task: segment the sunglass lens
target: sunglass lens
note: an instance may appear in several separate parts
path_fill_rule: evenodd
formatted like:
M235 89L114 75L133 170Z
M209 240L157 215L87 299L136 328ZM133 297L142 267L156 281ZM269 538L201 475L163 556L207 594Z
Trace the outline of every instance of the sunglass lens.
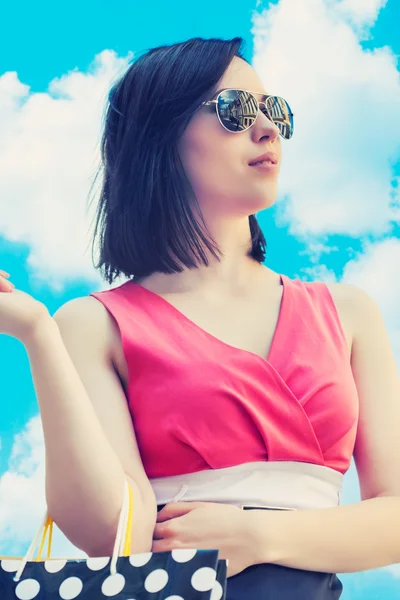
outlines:
M254 122L257 117L258 111L258 102L254 95L246 91L230 89L222 92L218 98L217 108L219 117L223 125L228 131L237 132L248 129ZM274 122L279 129L281 134L285 139L289 139L293 133L293 116L290 108L288 104L282 97L272 96L266 100L267 110L263 110L264 114Z
M277 125L283 138L288 139L292 138L294 125L293 120L293 114L289 105L284 98L277 96L269 96L266 101L267 110L269 114L265 114Z
M226 90L219 95L217 107L220 120L226 129L233 132L243 131L252 125L257 116L258 109L257 102L254 96L248 92L237 90Z

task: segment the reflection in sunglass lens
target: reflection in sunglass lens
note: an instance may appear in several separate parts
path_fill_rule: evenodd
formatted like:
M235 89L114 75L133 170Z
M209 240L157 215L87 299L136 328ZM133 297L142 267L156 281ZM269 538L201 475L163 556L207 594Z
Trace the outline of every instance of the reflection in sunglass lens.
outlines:
M217 108L220 120L226 129L233 132L243 131L249 128L254 122L257 117L258 111L258 102L254 95L248 92L239 90L226 90L221 93L218 98ZM281 134L285 139L289 139L292 135L293 131L293 116L290 108L288 104L282 97L272 96L266 100L267 110L262 106L263 113L278 126Z
M221 121L226 128L230 131L241 131L246 129L252 125L257 116L258 109L255 97L250 93L237 90L226 90L219 95L217 107Z
M282 97L276 96L269 96L266 101L267 110L269 114L269 116L279 129L283 138L288 139L293 135L293 114L287 102Z

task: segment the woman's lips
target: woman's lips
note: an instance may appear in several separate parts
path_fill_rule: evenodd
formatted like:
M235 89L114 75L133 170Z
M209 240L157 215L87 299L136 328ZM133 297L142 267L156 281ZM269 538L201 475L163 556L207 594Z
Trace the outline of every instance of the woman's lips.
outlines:
M277 170L279 164L273 163L271 161L267 161L265 162L252 165L248 165L255 169L262 171L268 172Z

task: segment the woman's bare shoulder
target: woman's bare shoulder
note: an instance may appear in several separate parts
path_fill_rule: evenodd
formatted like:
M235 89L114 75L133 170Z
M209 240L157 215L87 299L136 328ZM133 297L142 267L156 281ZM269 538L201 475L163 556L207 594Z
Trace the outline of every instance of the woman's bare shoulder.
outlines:
M340 282L325 282L336 308L342 328L346 337L349 351L351 353L352 348L354 341L354 337L356 329L356 313L355 306L357 305L357 301L356 297L358 288L351 284Z
M113 359L115 354L115 350L120 339L119 328L114 318L102 303L92 296L83 296L71 299L62 305L53 316L56 321L60 322L62 321L79 334L83 336L89 336L94 345L109 358Z

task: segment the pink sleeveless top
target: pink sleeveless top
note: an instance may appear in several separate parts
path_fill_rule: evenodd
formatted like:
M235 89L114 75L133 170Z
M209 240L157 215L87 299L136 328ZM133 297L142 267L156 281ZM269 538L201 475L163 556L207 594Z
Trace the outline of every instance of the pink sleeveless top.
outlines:
M358 396L350 364L345 336L334 303L327 286L322 282L303 282L280 275L284 287L279 318L268 359L230 345L209 334L162 297L131 280L115 288L90 294L102 303L115 319L119 327L129 375L127 399L144 467L149 478L177 475L211 469L217 469L255 461L301 461L329 467L344 474L349 468L354 446L358 419Z

